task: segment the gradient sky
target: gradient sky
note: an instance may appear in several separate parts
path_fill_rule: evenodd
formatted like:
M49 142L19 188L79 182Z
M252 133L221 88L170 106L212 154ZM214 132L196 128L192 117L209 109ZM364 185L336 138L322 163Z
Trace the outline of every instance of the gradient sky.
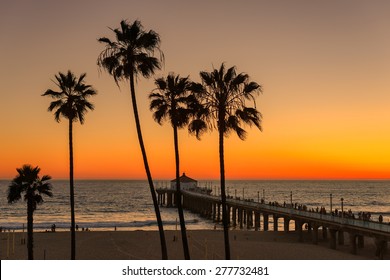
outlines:
M98 71L96 60L103 47L96 38L113 35L108 27L117 28L121 19L140 20L146 29L152 29L160 34L165 55L165 67L155 77L161 77L172 71L199 82L199 70L210 70L225 61L228 67L236 65L239 72L245 72L264 87L264 94L257 99L258 109L263 113L263 132L248 128L248 139L243 142L233 134L225 141L226 178L275 179L390 179L390 16L390 1L315 1L311 0L291 1L181 1L177 0L157 1L143 0L81 1L1 0L0 8L0 178L12 178L15 174L15 168L27 163L40 166L43 173L56 178L68 178L68 155L67 122L56 123L52 114L46 111L51 99L39 96L48 88L56 89L52 80L57 72L71 69L76 75L87 72L86 81L98 90L98 95L91 100L96 106L95 111L87 113L85 125L75 124L74 132L75 178L145 178L131 107L128 84L121 84L120 91L109 75ZM147 96L154 87L153 80L139 79L137 89L141 121L152 173L154 179L170 179L174 177L173 131L169 125L160 126L153 121ZM199 142L184 130L179 133L182 171L195 178L219 178L217 133L206 134Z

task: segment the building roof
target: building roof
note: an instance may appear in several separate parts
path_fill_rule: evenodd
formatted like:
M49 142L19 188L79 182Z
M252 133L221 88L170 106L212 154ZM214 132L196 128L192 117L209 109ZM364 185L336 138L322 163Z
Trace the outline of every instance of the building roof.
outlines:
M197 182L197 181L185 175L187 174L183 173L184 174L180 177L179 178L180 182L184 183ZM177 179L174 179L170 181L174 183L176 180Z

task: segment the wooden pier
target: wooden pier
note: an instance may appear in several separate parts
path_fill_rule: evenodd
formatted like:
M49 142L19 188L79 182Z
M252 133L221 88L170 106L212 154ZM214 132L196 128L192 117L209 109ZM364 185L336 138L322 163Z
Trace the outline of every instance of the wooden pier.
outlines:
M344 245L344 239L346 235L349 240L351 254L357 254L359 248L364 248L364 237L371 237L375 239L376 250L375 255L381 260L387 250L388 241L390 241L390 224L380 223L369 221L336 216L326 214L295 209L289 204L282 206L232 198L227 198L227 215L230 226L235 227L266 231L270 230L270 222L273 231L279 231L279 222L283 221L282 227L285 232L293 231L297 233L299 242L303 242L303 233L305 229L311 235L313 244L317 244L319 240L319 229L322 229L322 240L329 241L330 248L336 249L338 245ZM182 202L183 208L198 214L205 218L210 219L216 222L222 222L222 205L220 196L214 196L207 193L192 191L182 191ZM176 191L171 189L158 189L157 191L159 204L169 207L175 207L177 198ZM291 222L295 228L290 228Z

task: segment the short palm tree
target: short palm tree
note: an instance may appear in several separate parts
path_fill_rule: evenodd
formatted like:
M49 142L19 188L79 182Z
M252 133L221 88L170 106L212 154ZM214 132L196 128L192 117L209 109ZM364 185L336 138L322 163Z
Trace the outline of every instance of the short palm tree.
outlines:
M62 117L68 120L69 124L69 140L70 188L71 223L71 258L73 261L76 257L75 217L74 190L73 142L73 123L79 121L82 125L85 119L85 115L88 110L94 110L94 105L88 101L88 98L97 94L97 91L90 85L85 84L84 78L87 77L85 73L78 78L70 71L65 74L60 72L54 77L57 79L55 83L60 91L56 91L49 89L41 96L48 96L55 100L50 103L47 111L54 111L55 120L59 122Z
M115 41L105 37L98 39L99 42L105 44L105 48L100 54L97 61L98 66L102 68L112 75L117 85L119 81L129 81L132 104L138 138L147 177L154 207L159 230L162 256L162 259L168 259L164 230L151 173L148 162L142 134L137 104L135 86L135 81L139 75L149 79L160 67L163 55L160 49L160 38L158 34L152 30L146 32L139 21L134 21L131 25L123 19L120 24L120 29L111 29L115 35ZM154 56L156 52L160 54L160 59Z
M230 259L230 253L228 220L226 202L225 179L224 150L224 137L228 135L231 131L235 132L242 141L246 136L246 131L242 128L242 124L254 125L261 130L261 121L262 117L260 113L256 108L255 95L262 91L261 86L255 82L250 82L247 74L241 73L237 74L234 66L226 70L223 63L219 69L215 69L211 72L199 72L203 84L194 84L193 90L197 95L203 107L201 119L194 123L190 130L198 135L208 128L217 128L219 135L220 182L222 206L222 213L224 230L225 250L225 255L226 259ZM254 107L247 107L246 102L251 100L254 104Z
M14 203L18 201L22 198L23 193L24 199L27 203L27 228L28 240L27 244L28 254L28 259L32 261L33 257L33 214L36 209L38 204L40 204L44 202L42 195L52 197L53 195L51 191L52 187L51 183L48 181L52 178L47 175L42 176L42 178L39 177L40 167L33 167L30 165L23 165L22 168L18 168L16 169L18 173L12 181L9 186L7 200L8 198L8 203Z
M190 255L188 246L188 242L186 233L185 222L181 199L180 178L179 180L180 172L179 150L178 143L178 129L182 128L188 125L191 117L194 112L194 108L196 104L196 98L190 93L192 83L188 77L183 78L178 75L176 77L172 72L165 78L161 78L154 80L157 87L149 96L151 100L150 109L154 111L153 118L161 125L166 120L168 120L172 126L174 137L175 160L176 170L176 190L177 204L179 216L184 254L186 260L190 259Z

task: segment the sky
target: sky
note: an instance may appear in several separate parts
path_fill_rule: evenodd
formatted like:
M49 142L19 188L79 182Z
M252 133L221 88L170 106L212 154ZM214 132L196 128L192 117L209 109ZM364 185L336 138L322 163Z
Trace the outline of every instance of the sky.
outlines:
M128 84L122 82L119 89L107 73L99 72L96 61L104 46L96 41L101 37L113 37L110 28L117 28L122 18L129 21L140 20L146 30L153 29L161 36L161 48L165 55L165 67L156 73L155 79L173 72L200 82L199 71L209 71L225 62L227 67L235 65L238 72L246 72L252 80L262 85L264 92L256 100L258 110L263 114L263 131L247 127L248 136L245 142L233 134L226 138L225 147L226 178L231 179L390 179L390 32L389 1L365 1L357 0L323 1L310 0L242 1L185 1L173 0L161 1L143 0L81 1L1 0L0 8L0 179L9 179L16 175L15 169L26 163L40 166L43 174L50 174L54 179L67 178L69 171L68 140L68 126L66 120L57 123L47 108L51 100L41 96L48 88L55 89L54 74L71 70L77 75L87 72L86 81L99 92L92 100L96 109L87 114L84 125L74 124L74 148L75 178L80 179L146 179L135 129ZM155 179L173 179L175 172L172 127L167 123L161 126L154 122L147 95L155 88L153 79L139 78L136 88L142 128L152 174ZM200 142L183 130L179 134L181 171L196 179L219 179L218 135L216 131L204 135Z

